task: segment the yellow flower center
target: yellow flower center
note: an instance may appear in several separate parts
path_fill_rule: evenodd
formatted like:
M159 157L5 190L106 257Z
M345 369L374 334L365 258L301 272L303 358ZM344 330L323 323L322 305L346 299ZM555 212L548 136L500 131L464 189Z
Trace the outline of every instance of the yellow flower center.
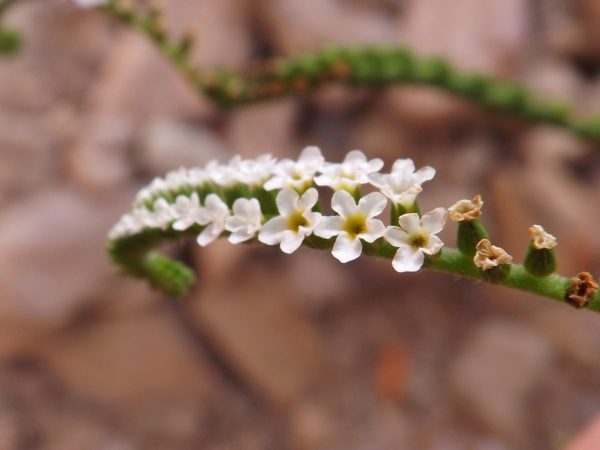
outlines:
M298 211L297 210L294 214L290 215L287 219L288 224L288 228L296 233L298 233L299 227L309 225L308 220Z
M356 214L347 218L346 218L343 229L346 232L354 239L360 234L367 232L366 217L362 214Z
M417 250L418 249L427 246L429 240L427 235L423 234L416 234L412 235L409 242L413 249Z

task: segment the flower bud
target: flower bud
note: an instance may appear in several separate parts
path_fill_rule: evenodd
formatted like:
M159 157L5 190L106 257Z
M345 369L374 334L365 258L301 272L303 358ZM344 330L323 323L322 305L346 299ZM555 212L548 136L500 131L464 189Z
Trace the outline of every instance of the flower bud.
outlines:
M556 269L557 263L555 253L553 248L557 245L556 240L553 236L545 232L543 228L538 225L534 225L529 229L529 233L532 239L524 261L524 266L527 271L534 276L540 278L545 277L553 273Z
M500 284L510 275L512 257L506 253L503 249L492 245L488 239L482 239L476 246L476 253L473 259L475 265L481 268L481 276L484 281L494 284Z
M482 240L489 240L489 236L482 222L478 219L475 219L469 222L459 222L458 226L457 243L458 249L465 255L469 257L474 257L476 253L476 245Z
M478 218L481 214L481 210L483 203L480 195L476 195L472 201L466 200L462 200L451 206L448 210L451 219L458 222L457 247L462 253L471 258L475 256L477 244L484 239L489 240L489 236L483 224Z
M511 264L501 264L485 271L482 270L481 275L483 281L493 284L501 284L509 277L512 266Z

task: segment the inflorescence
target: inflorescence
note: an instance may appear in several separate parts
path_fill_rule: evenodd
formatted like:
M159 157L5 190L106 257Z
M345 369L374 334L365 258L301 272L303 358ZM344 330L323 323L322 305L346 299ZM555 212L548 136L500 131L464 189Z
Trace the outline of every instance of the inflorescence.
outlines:
M205 246L224 235L233 244L256 241L271 245L279 245L283 252L291 254L302 245L318 249L331 249L333 256L344 263L357 259L363 253L392 259L393 268L399 272L415 272L423 267L443 270L497 284L502 284L542 294L581 307L587 306L594 298L597 288L590 274L583 273L573 280L553 275L556 265L554 250L556 239L537 224L530 228L531 243L524 266L514 265L505 250L491 244L489 236L479 218L483 204L479 195L472 200L461 200L447 210L441 206L422 216L417 201L423 183L434 178L435 170L429 166L416 171L412 159L398 159L389 174L379 173L385 163L380 159L369 159L359 150L351 150L341 163L326 162L318 146L304 148L297 160L285 159L278 161L269 154L246 160L237 155L224 165L212 160L203 168L180 169L155 179L138 193L131 208L109 232L108 252L124 272L149 279L152 285L171 295L183 295L193 280L193 273L180 264L150 252L159 243L183 237L194 236L200 246ZM458 223L457 250L447 249L442 252L444 244L437 235L444 227L448 215ZM331 214L325 214L317 188L332 188ZM391 219L388 227L378 218L390 202ZM371 192L363 196L362 185L371 185Z

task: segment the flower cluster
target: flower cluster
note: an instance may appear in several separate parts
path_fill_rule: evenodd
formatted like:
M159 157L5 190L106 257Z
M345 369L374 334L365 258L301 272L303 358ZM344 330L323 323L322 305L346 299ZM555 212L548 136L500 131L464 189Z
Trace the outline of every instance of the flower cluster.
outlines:
M389 174L378 173L385 163L380 159L369 160L360 150L351 150L341 163L326 162L319 148L311 145L303 150L296 161L288 159L278 161L269 154L253 159L232 158L227 165L212 161L203 168L181 169L170 172L163 178L156 178L138 193L132 207L109 232L109 239L116 240L152 229L185 231L196 234L198 244L204 247L225 233L233 244L256 239L269 245L280 245L282 252L293 253L307 239L313 244L315 239L334 239L332 254L343 263L360 257L364 243L387 242L398 249L392 265L398 272L417 271L423 264L425 256L439 252L443 244L436 235L444 226L447 214L445 208L438 208L422 217L416 213L403 214L395 221L399 226L387 226L375 216L382 214L390 199L393 205L405 207L394 211L405 211L414 205L422 183L433 178L435 170L429 166L416 171L412 159L396 160ZM334 190L331 205L334 215L323 216L316 186L328 186ZM362 197L359 187L369 183L381 190ZM274 204L273 211L267 211L269 203Z

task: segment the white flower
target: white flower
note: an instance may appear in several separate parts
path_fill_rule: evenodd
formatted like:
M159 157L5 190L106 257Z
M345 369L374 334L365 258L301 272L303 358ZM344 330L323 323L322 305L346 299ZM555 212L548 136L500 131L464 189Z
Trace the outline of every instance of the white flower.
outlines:
M191 168L188 172L188 178L189 184L193 187L200 187L210 180L209 174L205 169L199 168Z
M249 159L239 160L238 159L235 177L240 182L248 185L252 187L262 186L269 178L276 161L276 159L269 154L259 156L256 160Z
M144 207L135 207L129 212L121 216L120 220L110 229L108 237L111 239L115 239L139 233L144 230L146 219L150 217L151 213L149 210Z
M170 205L170 213L172 218L176 219L172 226L173 229L182 231L187 229L195 223L201 224L203 217L198 194L194 191L191 196L179 195L174 204Z
M153 200L165 193L169 192L168 186L164 179L160 177L155 177L147 187L147 189L152 200Z
M109 2L109 0L74 0L75 5L81 8L89 8L107 5Z
M436 170L428 166L422 168L415 172L414 162L410 159L398 159L394 164L390 174L386 174L374 173L369 176L371 183L375 186L394 203L400 204L408 209L413 205L417 195L422 191L421 183L433 179Z
M273 167L272 172L274 176L263 185L265 190L292 188L300 192L302 192L312 185L314 176L322 167L324 163L324 158L319 148L315 146L309 146L302 151L297 162L290 159L284 159L280 161Z
M217 239L225 229L225 223L227 218L230 217L230 213L229 209L219 196L213 193L208 195L204 202L204 206L199 212L199 216L198 223L208 226L199 234L197 241L200 246L205 246Z
M253 238L260 229L262 225L263 217L261 211L260 204L257 199L237 198L233 205L233 216L227 218L225 225L225 229L231 232L229 240L232 244L240 243Z
M342 189L350 191L354 191L359 184L369 183L369 174L376 172L382 168L384 164L382 160L378 158L368 161L365 155L359 150L352 150L346 156L344 160L341 164L333 163L326 163L320 171L322 174L314 178L315 183L320 186L329 186L336 191Z
M411 213L400 216L399 223L400 227L389 226L385 232L384 238L393 246L398 247L398 250L393 260L392 264L395 270L399 272L414 272L419 270L422 266L425 258L424 254L432 255L438 253L444 244L435 234L439 233L444 227L447 216L447 212L444 208L440 207L426 214L420 219L417 213Z
M176 191L180 189L185 186L189 186L189 177L187 169L182 167L177 170L171 171L166 174L164 182L168 190Z
M301 197L294 189L286 188L279 192L276 198L276 202L281 215L273 218L266 222L261 228L258 236L258 240L266 244L271 245L279 244L282 251L289 254L295 251L302 243L305 237L311 234L321 218L321 214L310 210L317 203L318 197L318 192L313 188L308 189Z
M149 187L144 187L137 193L133 204L137 206L139 206L143 205L147 202L151 201L154 197L154 195L152 191Z
M230 187L237 183L237 173L241 158L238 154L230 160L229 164L225 165L220 164L215 160L210 161L206 166L205 170L212 181L216 184L225 188Z
M314 232L316 235L327 239L338 235L331 254L343 263L353 260L359 257L362 251L362 246L360 239L370 243L384 235L385 227L381 221L373 218L383 211L388 200L380 193L372 193L360 199L357 205L351 194L344 190L339 190L332 196L332 209L337 212L340 216L323 217Z
M148 226L152 228L160 228L166 230L172 221L173 220L170 213L170 205L164 197L160 197L155 200L153 204L154 210L145 218L144 223Z
M129 213L124 216L125 222L128 228L130 234L136 234L144 230L146 226L146 221L152 214L147 208L142 206L133 208Z

